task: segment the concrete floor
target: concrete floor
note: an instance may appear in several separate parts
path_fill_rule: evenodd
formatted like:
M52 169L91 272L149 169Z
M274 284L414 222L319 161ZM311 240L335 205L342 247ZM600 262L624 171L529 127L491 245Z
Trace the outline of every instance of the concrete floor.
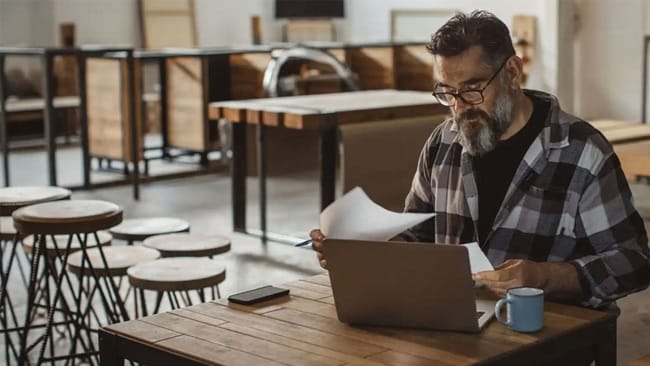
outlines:
M278 284L322 272L312 251L273 242L264 244L254 237L231 232L230 195L230 181L226 172L189 178L151 183L142 186L141 200L135 203L131 197L131 187L124 186L73 192L73 199L99 199L115 202L123 207L126 218L154 216L175 216L189 221L193 232L229 235L232 239L232 251L217 258L227 266L227 277L221 288L223 296L268 284ZM272 178L269 183L269 228L274 231L306 238L310 229L318 226L318 186L316 172ZM618 301L622 311L618 326L618 360L621 365L650 351L650 289ZM636 205L645 219L646 227L650 228L650 184L632 184ZM248 188L249 196L248 219L251 226L257 226L256 180L249 177ZM45 170L25 169L26 163L12 165L12 172L22 184L27 184L33 180L24 181L30 172ZM43 184L43 177L34 178L33 184ZM20 161L26 157L19 154L12 159ZM21 287L15 279L11 285ZM68 168L61 168L74 175ZM73 163L69 169L77 169Z

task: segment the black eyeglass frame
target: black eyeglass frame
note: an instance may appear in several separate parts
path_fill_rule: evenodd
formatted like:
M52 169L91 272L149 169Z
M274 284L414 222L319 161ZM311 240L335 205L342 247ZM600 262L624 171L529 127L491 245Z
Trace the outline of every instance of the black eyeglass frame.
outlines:
M484 102L484 97L483 93L500 72L510 58L510 56L504 60L500 66L493 75L489 78L487 82L482 88L478 89L470 89L461 91L456 93L448 92L439 92L433 91L432 94L442 105L453 107L457 102L459 97L465 104L472 105L476 105L480 104ZM469 93L478 93L480 96L480 100L476 101L469 101L462 95ZM448 102L446 96L454 96L453 103ZM439 84L437 83L434 89L436 89Z

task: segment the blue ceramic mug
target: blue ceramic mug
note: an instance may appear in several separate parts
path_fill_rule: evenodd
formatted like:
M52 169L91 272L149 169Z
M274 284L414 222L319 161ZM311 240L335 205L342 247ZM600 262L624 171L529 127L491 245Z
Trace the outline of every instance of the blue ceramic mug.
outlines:
M513 330L526 333L535 332L543 328L544 304L544 293L542 289L527 287L511 288L507 292L506 298L502 298L495 304L495 313L497 320ZM501 309L507 303L507 319L503 319L501 315Z

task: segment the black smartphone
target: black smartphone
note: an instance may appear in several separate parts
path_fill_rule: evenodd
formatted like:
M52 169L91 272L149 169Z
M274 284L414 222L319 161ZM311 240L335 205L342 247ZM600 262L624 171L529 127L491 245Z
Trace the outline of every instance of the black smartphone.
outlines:
M248 305L254 304L274 298L282 296L289 294L289 289L285 289L272 286L266 286L243 292L229 296L228 299L231 302L239 304Z

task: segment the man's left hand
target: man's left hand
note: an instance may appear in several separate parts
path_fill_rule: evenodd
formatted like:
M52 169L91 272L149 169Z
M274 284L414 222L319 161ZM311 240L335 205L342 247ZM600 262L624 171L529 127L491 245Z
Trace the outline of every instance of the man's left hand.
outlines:
M521 259L508 259L500 265L496 267L494 271L488 271L480 272L474 275L474 279L481 282L498 295L503 297L508 289L518 287L533 287L542 288L545 281L543 271L539 263L533 261Z
M543 289L547 298L577 300L583 296L582 290L575 267L568 263L564 262L538 262L522 259L510 259L495 267L495 271L486 271L475 274L473 278L487 286L491 290L500 296L504 296L508 289L519 287L534 287Z

